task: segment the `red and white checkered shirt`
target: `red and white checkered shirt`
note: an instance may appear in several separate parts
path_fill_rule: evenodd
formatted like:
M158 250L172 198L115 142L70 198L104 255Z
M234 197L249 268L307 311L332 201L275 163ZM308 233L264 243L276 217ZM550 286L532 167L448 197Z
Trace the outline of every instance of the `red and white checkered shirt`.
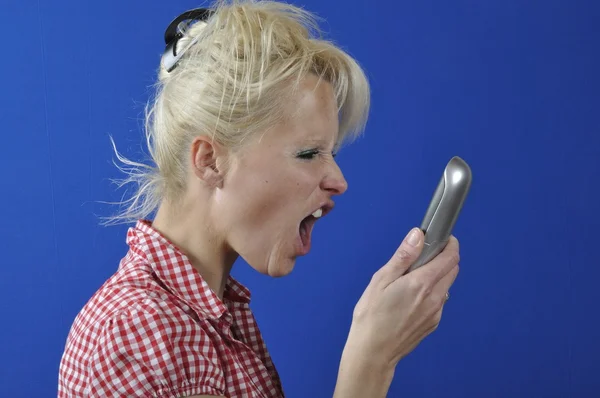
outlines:
M250 307L250 291L229 276L222 301L214 293L182 252L151 226L149 221L141 220L126 234L130 250L120 263L118 270L93 296L77 316L70 331L60 365L58 397L179 397L202 394L229 397L283 397L280 379L269 355Z

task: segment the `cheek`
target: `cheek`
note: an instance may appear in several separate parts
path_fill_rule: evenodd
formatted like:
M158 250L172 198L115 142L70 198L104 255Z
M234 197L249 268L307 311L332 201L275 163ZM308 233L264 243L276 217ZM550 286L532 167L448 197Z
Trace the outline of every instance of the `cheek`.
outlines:
M308 176L294 164L288 164L288 162L283 161L274 163L266 163L247 169L252 171L240 183L242 188L252 199L260 210L267 212L284 207L288 204L293 204L295 198L301 195L302 190L306 188Z
M243 227L248 232L260 227L263 236L272 233L280 233L282 228L287 228L299 221L299 217L308 206L308 201L318 185L315 176L315 171L305 166L296 164L284 159L277 163L254 160L245 164L240 164L235 173L228 182L229 186L227 207L231 211L233 227Z
M290 217L295 217L298 212L299 192L298 185L294 182L289 180L279 181L265 179L259 185L254 187L254 192L250 194L252 198L249 204L252 208L248 210L253 213L258 220L262 225L279 226L290 221Z
M289 213L288 209L294 204L293 198L297 196L296 189L297 185L288 179L280 179L277 175L271 174L247 173L244 177L232 182L236 187L229 193L230 200L228 205L236 216L237 220L231 220L252 228L259 226L273 226L281 222L281 216Z

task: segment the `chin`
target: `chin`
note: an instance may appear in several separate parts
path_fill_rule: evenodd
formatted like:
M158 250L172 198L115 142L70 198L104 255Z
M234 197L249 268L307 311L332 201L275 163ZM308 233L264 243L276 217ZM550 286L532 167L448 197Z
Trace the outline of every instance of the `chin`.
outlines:
M294 249L287 249L282 242L278 242L269 249L259 251L255 251L252 253L241 253L240 255L253 269L261 274L276 278L287 276L294 270L298 254Z
M293 268L289 270L283 270L279 269L274 272L269 272L268 275L274 278L279 278L284 277L288 275L292 272Z
M277 278L283 277L289 275L293 271L295 264L295 259L291 259L286 261L279 261L274 264L270 264L267 266L266 273L267 275L272 277Z
M256 271L261 274L269 276L274 278L278 278L286 276L290 274L293 270L295 266L295 259L291 259L272 261L255 261L251 262L246 260L247 264Z

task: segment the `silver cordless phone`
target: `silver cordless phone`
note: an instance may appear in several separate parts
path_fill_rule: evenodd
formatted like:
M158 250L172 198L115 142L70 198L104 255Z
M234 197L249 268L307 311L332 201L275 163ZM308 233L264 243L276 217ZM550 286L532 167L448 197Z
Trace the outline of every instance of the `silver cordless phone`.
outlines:
M447 165L427 210L421 226L425 236L425 240L423 250L419 257L407 271L408 273L430 261L442 251L448 242L455 224L471 186L472 176L471 170L468 164L461 157L456 156L451 159Z

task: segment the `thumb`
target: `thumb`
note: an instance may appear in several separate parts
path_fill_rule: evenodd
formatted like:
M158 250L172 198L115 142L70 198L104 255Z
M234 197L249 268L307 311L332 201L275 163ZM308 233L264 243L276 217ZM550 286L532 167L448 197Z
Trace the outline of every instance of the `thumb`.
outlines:
M390 283L395 280L404 275L408 269L418 257L423 249L424 235L420 228L413 228L407 235L388 262L385 267L389 269Z

